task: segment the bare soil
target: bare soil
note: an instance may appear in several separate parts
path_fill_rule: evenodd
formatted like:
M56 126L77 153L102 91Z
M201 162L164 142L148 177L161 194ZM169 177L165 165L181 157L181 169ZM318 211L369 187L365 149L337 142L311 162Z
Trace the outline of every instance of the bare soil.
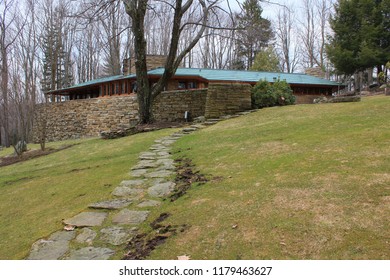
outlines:
M156 219L149 224L152 230L149 234L145 233L139 233L131 239L126 248L128 252L123 259L128 260L142 260L149 256L152 251L158 246L166 242L168 238L180 232L186 231L190 226L186 224L181 225L163 224L164 221L172 215L168 213L163 213ZM191 187L192 183L204 184L209 180L197 171L192 171L195 167L190 159L177 159L176 162L178 164L176 170L176 180L175 178L176 187L172 195L169 197L171 202L176 200L185 194L187 190Z
M15 155L0 157L0 167L6 166L14 164L25 161L43 156L45 156L59 151L67 149L75 145L74 143L73 145L69 145L61 147L56 149L52 148L46 148L44 151L40 150L30 150L26 152L19 156Z

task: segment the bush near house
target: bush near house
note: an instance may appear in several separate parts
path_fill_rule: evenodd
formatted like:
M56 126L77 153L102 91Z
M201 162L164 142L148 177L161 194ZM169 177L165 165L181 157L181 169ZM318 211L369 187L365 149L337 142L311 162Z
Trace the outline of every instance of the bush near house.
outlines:
M295 104L296 99L290 86L286 81L282 81L279 79L272 84L264 80L260 80L255 86L252 91L252 106L255 108L260 108L278 106L291 105Z

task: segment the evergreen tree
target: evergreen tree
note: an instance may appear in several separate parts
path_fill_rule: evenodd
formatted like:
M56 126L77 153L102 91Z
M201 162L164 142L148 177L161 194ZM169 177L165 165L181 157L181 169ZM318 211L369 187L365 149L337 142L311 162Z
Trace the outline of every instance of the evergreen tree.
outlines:
M42 91L46 92L71 86L73 83L73 74L72 67L73 67L69 53L64 50L62 35L62 30L63 26L60 12L56 9L51 15L46 22L42 39L42 47L44 56L43 61L43 73L41 83Z
M280 62L278 57L273 48L274 47L269 47L261 51L256 55L255 60L250 70L259 71L276 72L280 72Z
M338 4L334 7L336 12L334 16L330 21L334 34L330 39L330 43L327 48L328 55L331 61L340 73L351 75L357 72L370 68L377 67L378 73L383 71L383 67L390 58L390 26L389 22L390 12L390 0L339 0Z
M253 65L256 54L266 47L273 36L271 28L271 22L268 20L262 17L263 10L260 5L260 1L256 0L245 0L243 4L243 9L242 14L237 14L236 17L238 28L237 33L238 57L244 58L246 69L250 69Z

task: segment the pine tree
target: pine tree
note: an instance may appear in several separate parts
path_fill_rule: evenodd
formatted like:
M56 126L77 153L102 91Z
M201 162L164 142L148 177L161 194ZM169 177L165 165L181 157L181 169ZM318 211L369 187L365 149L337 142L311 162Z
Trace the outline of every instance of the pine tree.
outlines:
M271 28L271 22L268 20L262 17L263 8L262 9L258 0L245 0L243 4L243 13L235 15L238 23L237 37L238 53L238 57L242 57L246 65L246 69L250 69L252 66L257 53L267 46L273 36Z
M274 47L268 47L258 53L255 58L254 62L250 70L259 71L276 72L280 72L280 62L278 57L273 48Z
M61 14L56 8L55 11L46 23L42 40L42 47L44 55L43 62L43 74L41 82L41 86L44 93L49 91L63 88L71 86L73 83L73 73L72 68L73 66L70 57L70 53L64 50L62 35L62 30L63 26L62 21Z
M378 73L383 71L383 67L390 58L390 26L389 22L390 10L390 0L340 0L335 8L336 12L330 23L335 34L330 39L330 43L327 49L328 54L331 61L340 73L351 75L359 71L363 71L369 68L377 67Z

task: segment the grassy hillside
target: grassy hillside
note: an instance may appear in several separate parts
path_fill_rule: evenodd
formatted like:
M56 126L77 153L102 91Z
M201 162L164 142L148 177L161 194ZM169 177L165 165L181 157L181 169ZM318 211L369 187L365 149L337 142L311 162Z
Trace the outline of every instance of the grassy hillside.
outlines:
M168 221L173 224L191 224L190 230L170 240L153 253L152 259L174 259L178 256L186 254L195 259L390 259L390 97L381 96L365 98L359 103L307 105L265 109L251 115L223 122L181 139L176 146L180 152L175 156L192 158L201 172L209 175L211 181L205 185L195 187L184 197L173 203L166 204L163 210L173 214Z
M164 223L190 226L186 231L171 238L151 254L150 259L175 259L180 255L190 255L192 259L390 259L390 97L378 96L363 99L360 103L305 105L264 109L250 115L222 122L182 138L175 145L176 157L189 157L210 180L206 185L192 187L187 194L174 202L166 201L161 208L151 213L150 221L164 211L172 214ZM79 145L47 156L0 168L0 259L19 259L25 257L33 242L61 228L61 220L86 209L89 203L108 198L114 187L127 176L130 167L135 164L139 153L148 149L155 139L171 134L171 129L107 141L92 139L76 141ZM53 143L58 147L65 143Z
M166 130L150 133L140 134L116 140L109 140L91 139L48 144L49 147L59 147L63 145L79 143L73 147L42 157L24 162L0 168L0 259L21 259L27 255L33 242L62 228L62 219L69 218L86 209L88 204L109 198L113 189L121 182L128 177L129 170L138 160L139 153L149 148L154 140L169 134L172 130ZM9 151L2 151L2 155L6 154Z

